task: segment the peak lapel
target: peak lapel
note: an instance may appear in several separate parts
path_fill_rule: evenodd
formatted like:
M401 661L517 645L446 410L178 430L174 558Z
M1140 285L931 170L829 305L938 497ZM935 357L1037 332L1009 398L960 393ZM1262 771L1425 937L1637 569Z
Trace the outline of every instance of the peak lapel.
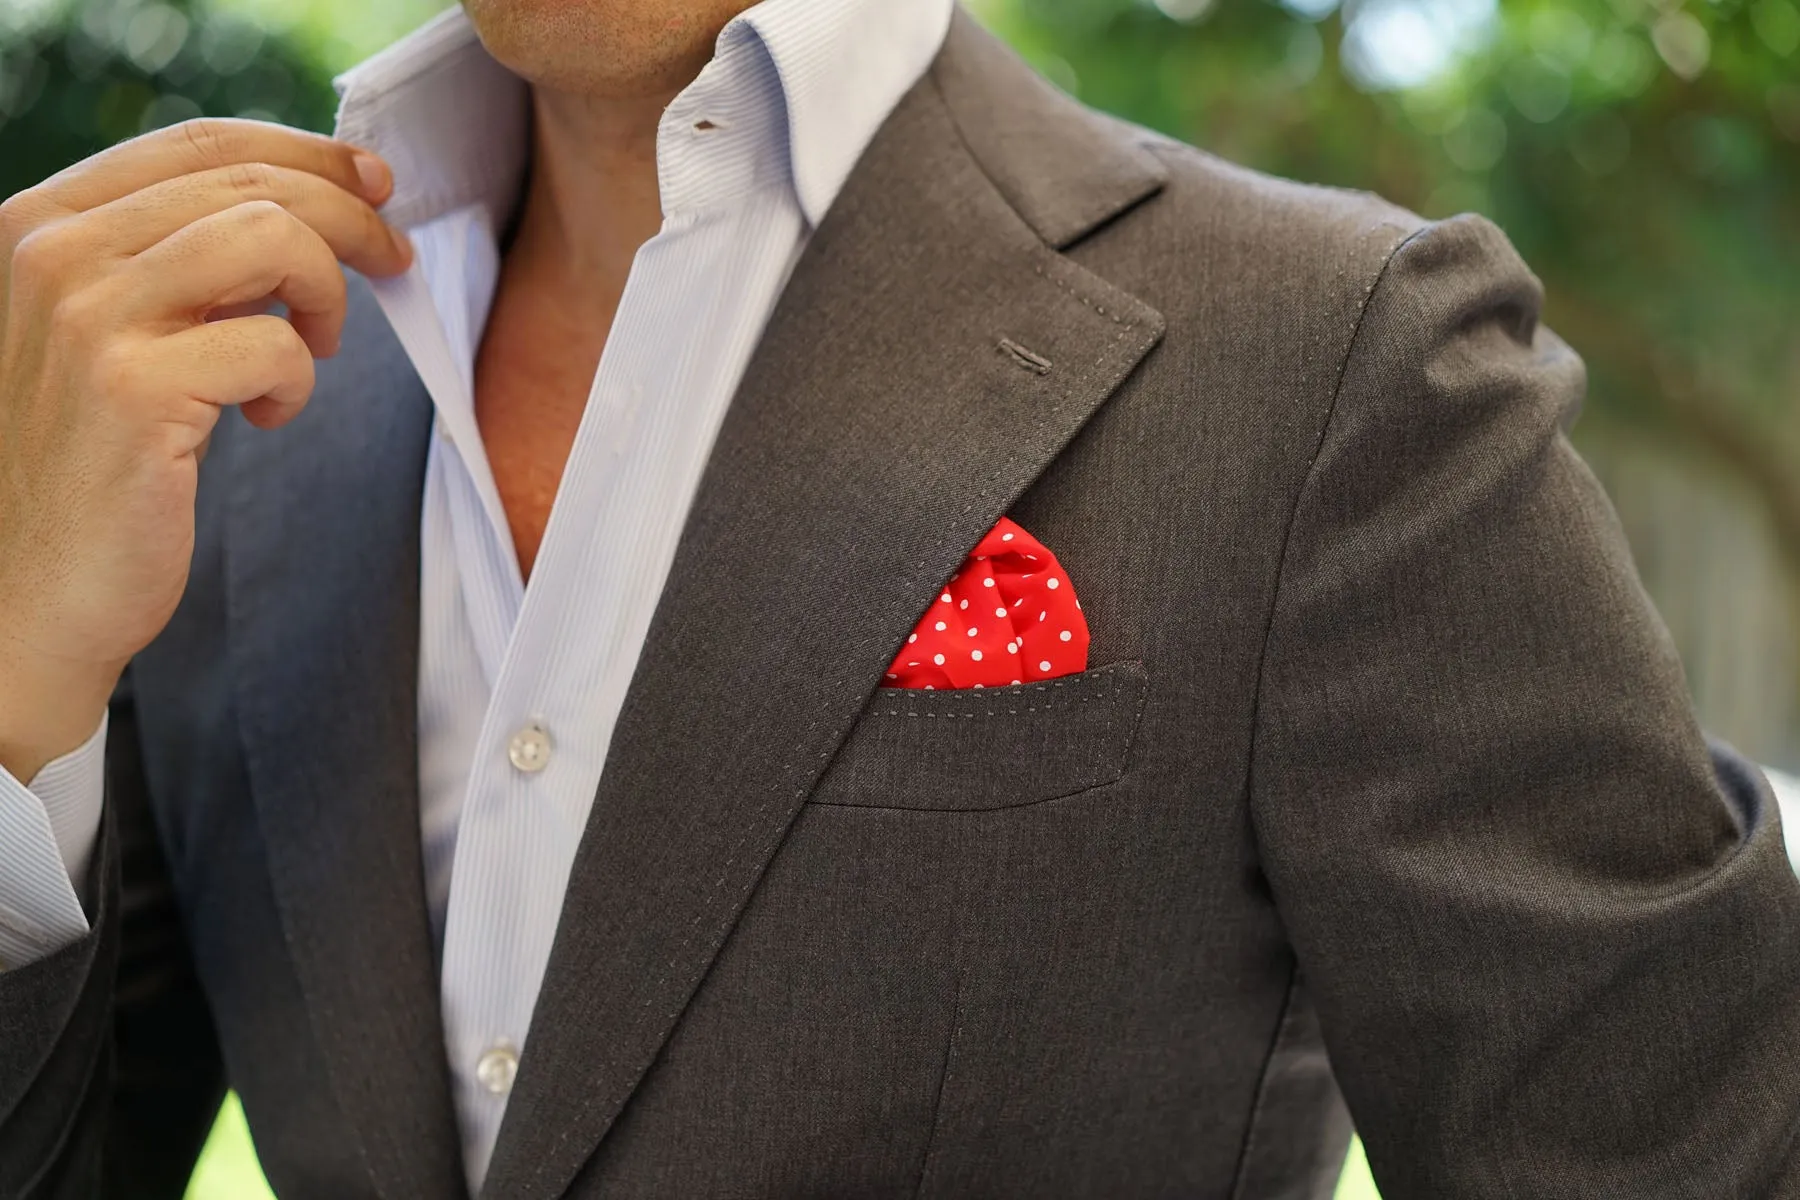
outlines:
M284 932L348 1133L361 1141L377 1194L391 1200L466 1196L449 1090L421 863L416 746L419 518L431 404L365 286L353 280L345 353L322 369L313 400L300 418L279 432L239 430L227 527L227 599L236 699L251 781Z
M972 157L933 78L926 79L890 118L808 247L719 433L625 703L572 875L555 944L484 1193L511 1199L560 1196L630 1097L710 965L804 800L908 632L950 572L1160 338L1161 316L1052 251ZM1155 189L1144 174L1116 176L1107 207L1084 198L1091 219L1102 219ZM1044 374L1002 349L1003 338L1050 361ZM944 53L951 56L976 33L962 25Z

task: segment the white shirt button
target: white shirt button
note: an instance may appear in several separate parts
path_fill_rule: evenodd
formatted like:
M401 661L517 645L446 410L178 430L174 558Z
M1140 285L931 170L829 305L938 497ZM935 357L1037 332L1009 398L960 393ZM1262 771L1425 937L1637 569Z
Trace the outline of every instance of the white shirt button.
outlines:
M519 771L530 774L541 772L549 763L552 750L552 745L548 729L540 722L533 722L518 730L512 737L508 745L508 756L513 766Z
M510 1044L503 1042L492 1047L482 1054L476 1065L476 1079L486 1091L495 1096L504 1096L509 1093L518 1069L518 1053Z

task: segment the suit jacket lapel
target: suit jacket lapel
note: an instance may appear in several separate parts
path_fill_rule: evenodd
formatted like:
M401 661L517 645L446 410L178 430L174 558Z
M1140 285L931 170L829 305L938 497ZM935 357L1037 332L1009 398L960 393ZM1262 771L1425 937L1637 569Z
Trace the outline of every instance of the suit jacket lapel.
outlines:
M975 542L1052 459L1161 336L1160 316L1050 249L1154 191L1161 176L1152 159L1108 150L1088 163L1108 181L1071 198L1084 212L1042 202L1030 224L971 154L940 91L998 53L961 17L936 72L904 100L870 148L804 255L719 434L616 729L594 807L574 865L558 933L485 1191L510 1198L560 1196L613 1122L666 1039L812 787L915 621ZM1002 58L1006 86L1038 86L1014 60ZM1008 342L1050 361L1046 372L1006 350Z
M290 427L236 438L227 540L227 592L236 701L249 771L283 928L348 1135L361 1141L376 1193L393 1200L466 1195L447 1074L421 862L416 747L419 519L431 403L365 286L354 280L344 355L322 366L313 402Z

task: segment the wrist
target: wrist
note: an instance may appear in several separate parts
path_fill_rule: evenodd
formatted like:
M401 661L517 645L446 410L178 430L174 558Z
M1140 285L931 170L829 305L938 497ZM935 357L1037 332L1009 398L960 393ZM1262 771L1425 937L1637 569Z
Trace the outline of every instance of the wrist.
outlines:
M116 668L46 660L22 651L17 645L0 645L0 766L27 787L46 764L81 747L98 727L125 664Z

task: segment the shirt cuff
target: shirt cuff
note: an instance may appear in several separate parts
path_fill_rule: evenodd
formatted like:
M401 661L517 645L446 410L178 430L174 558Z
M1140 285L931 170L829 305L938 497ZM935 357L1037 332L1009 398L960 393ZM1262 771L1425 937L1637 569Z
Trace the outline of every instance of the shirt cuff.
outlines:
M0 872L0 970L16 968L41 959L86 936L91 928L77 892L77 882L85 877L96 839L104 800L105 746L108 721L104 715L94 734L82 746L44 766L27 787L0 767Z
M1800 871L1800 778L1764 766L1763 770L1777 798L1781 813L1782 827L1789 853L1790 861L1794 864L1796 871Z

